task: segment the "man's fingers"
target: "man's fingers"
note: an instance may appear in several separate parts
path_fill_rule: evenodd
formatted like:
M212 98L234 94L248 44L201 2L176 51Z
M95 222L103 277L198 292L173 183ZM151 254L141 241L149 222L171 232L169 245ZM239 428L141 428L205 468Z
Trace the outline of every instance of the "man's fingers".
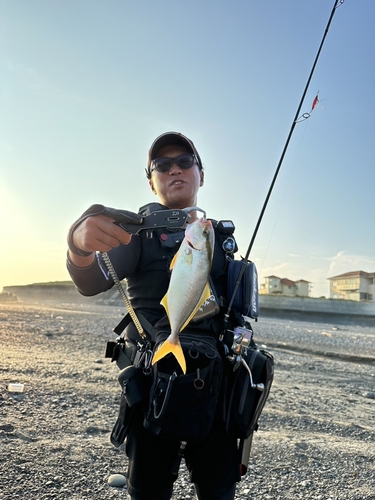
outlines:
M111 219L105 216L98 216L94 218L99 219L98 226L105 234L115 239L110 241L106 237L105 242L117 247L121 243L127 245L130 241L132 235L113 223L113 219Z
M112 223L114 222L106 216L99 215L89 217L80 224L74 232L73 236L74 244L79 248L85 251L92 251L106 252L118 246L122 243L126 245L131 241L131 235Z
M132 236L131 234L119 228L121 232L120 233L118 236L119 241L123 244L126 245L130 243Z
M130 242L132 235L123 230L119 227L111 223L111 228L109 233L103 231L100 236L100 240L104 245L108 245L112 248L117 247L122 243L122 244L126 245ZM99 251L110 251L108 250L103 250L99 249Z

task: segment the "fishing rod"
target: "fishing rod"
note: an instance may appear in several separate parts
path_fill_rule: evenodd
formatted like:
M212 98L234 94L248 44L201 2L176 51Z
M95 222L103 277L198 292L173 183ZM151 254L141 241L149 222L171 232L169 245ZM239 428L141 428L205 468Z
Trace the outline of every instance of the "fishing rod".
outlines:
M332 21L337 8L343 4L345 0L335 0L334 4L316 56L306 84L295 115L285 144L273 178L261 211L255 228L241 267L228 308L227 312L225 316L228 321L229 315L244 273L250 253L251 251L261 223L278 175L286 153L296 125L299 120L300 112L313 75L322 49Z

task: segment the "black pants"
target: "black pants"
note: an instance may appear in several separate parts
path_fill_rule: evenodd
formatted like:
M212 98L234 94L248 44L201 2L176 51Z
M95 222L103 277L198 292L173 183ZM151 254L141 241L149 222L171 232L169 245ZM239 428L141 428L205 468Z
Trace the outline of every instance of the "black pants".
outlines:
M126 442L126 452L129 459L129 465L127 473L128 485L128 492L133 500L168 500L172 497L173 483L178 477L171 472L178 453L180 443L176 441L163 439L154 435L143 427L143 416L141 412L137 412L133 417L132 422ZM191 482L196 485L199 500L229 500L234 499L235 483L240 481L240 458L237 445L237 439L225 433L221 425L217 424L206 441L196 444L187 444L185 451L185 461L190 474Z

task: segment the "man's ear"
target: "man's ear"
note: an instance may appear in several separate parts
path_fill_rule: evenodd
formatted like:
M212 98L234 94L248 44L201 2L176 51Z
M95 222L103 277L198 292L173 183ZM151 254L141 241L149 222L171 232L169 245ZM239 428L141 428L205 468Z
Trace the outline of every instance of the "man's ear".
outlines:
M202 169L200 172L200 187L204 185L204 172Z
M149 180L149 185L151 189L154 194L158 194L157 193L154 187L152 179Z

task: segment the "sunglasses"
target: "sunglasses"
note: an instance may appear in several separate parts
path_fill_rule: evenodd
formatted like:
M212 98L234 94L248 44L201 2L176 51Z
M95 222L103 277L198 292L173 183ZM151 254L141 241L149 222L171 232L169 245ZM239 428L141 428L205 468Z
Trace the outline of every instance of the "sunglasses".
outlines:
M152 160L150 168L150 173L155 170L159 172L165 173L169 171L174 163L178 165L178 167L184 170L190 169L198 159L194 156L196 155L184 153L174 158L166 157L162 157Z

